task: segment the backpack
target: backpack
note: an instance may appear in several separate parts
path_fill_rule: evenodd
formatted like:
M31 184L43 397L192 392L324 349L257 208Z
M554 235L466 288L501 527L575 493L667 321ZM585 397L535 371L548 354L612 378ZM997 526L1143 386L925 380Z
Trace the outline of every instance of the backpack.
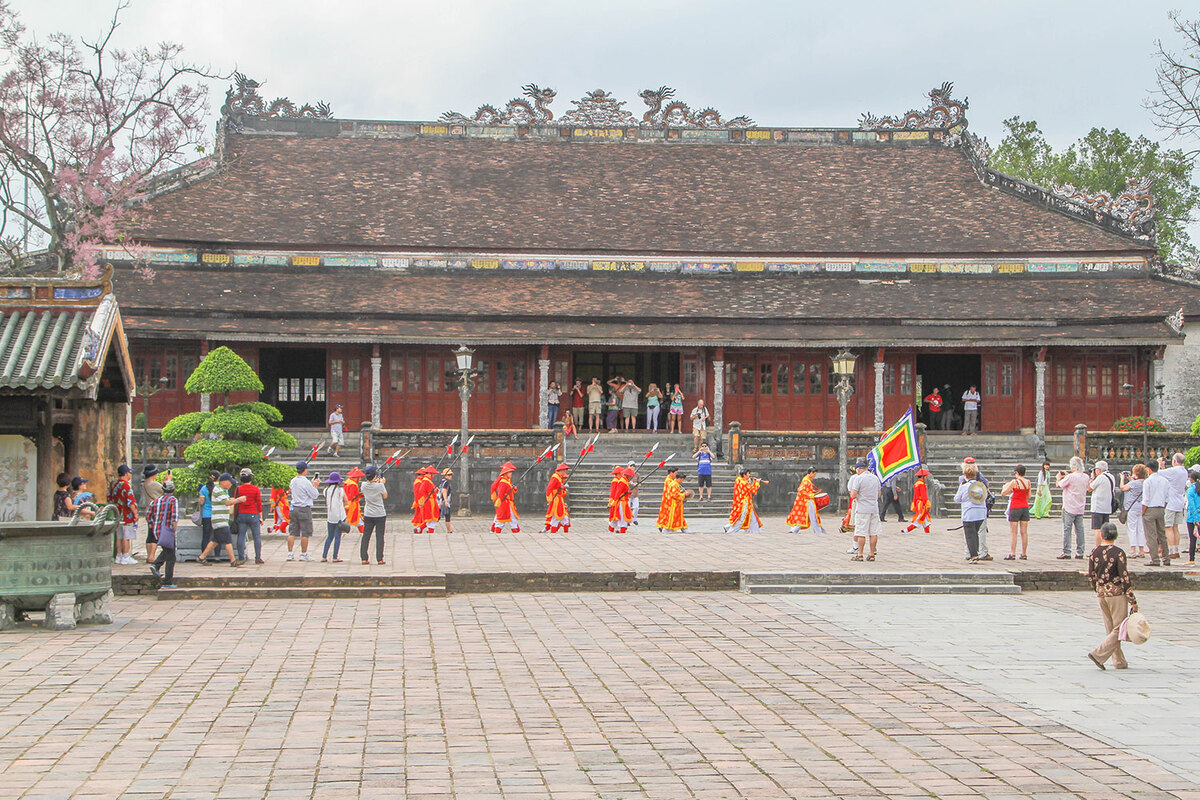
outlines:
M1119 514L1122 509L1122 499L1120 491L1117 487L1115 479L1109 473L1105 473L1112 487L1111 500L1111 514Z

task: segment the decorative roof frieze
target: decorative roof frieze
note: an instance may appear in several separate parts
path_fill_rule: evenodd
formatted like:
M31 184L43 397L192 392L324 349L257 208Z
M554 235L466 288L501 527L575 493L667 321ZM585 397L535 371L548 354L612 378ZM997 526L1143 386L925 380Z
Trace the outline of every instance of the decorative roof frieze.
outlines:
M927 93L931 103L923 110L911 110L899 117L888 116L880 117L867 112L860 116L860 128L867 130L937 130L952 131L959 128L966 130L967 124L966 112L969 106L967 98L960 101L952 98L953 82L946 82Z
M306 103L298 107L287 97L279 97L268 104L258 91L263 84L250 78L239 72L234 72L234 85L227 90L225 102L221 109L222 117L231 120L230 125L231 129L240 130L240 126L231 121L237 115L262 117L332 119L332 111L328 103L321 101L314 104Z

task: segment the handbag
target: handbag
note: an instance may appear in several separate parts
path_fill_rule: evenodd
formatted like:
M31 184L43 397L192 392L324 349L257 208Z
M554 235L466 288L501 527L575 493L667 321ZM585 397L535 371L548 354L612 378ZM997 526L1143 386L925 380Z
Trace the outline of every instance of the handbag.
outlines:
M341 533L345 534L350 532L351 528L350 524L347 521L343 520L337 523L337 528Z
M197 509L190 515L190 519L193 525L198 526L202 525L202 513L201 509Z
M1122 508L1118 513L1118 519L1121 524L1127 524L1128 514L1128 509Z

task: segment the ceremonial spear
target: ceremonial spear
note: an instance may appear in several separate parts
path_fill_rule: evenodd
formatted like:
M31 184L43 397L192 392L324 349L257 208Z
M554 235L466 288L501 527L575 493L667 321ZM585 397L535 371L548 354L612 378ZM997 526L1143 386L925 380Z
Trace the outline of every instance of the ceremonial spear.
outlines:
M572 472L579 466L585 456L594 450L594 445L599 438L599 433L593 438L585 441L585 444L581 450L579 456L569 470L568 476ZM566 481L550 500L551 503L566 490Z
M516 485L521 480L538 464L543 460L555 452L559 449L560 444L556 443L541 453L537 458L517 479L510 484L511 490L503 497L499 499L501 503L515 492Z
M452 440L446 448L446 452L440 457L434 469L438 469L447 455L453 455L454 446L457 442L459 438L459 434L455 434Z
M380 477L384 474L391 468L398 464L402 459L411 453L411 449L402 454L399 448L392 455L386 459L382 468L379 472Z

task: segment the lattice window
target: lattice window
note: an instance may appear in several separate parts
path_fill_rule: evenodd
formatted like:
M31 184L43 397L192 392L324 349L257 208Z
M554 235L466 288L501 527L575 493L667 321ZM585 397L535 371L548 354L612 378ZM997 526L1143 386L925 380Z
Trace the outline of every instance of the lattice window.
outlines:
M1087 368L1087 376L1086 393L1088 397L1096 397L1099 393L1098 367L1090 364Z
M768 396L772 394L773 390L772 364L769 362L764 362L759 365L760 378L759 385L759 395Z
M1110 397L1114 394L1113 377L1113 366L1103 366L1101 372L1101 393L1103 396Z
M1010 363L1004 363L1000 365L1000 394L1004 396L1012 396L1014 391L1014 366Z
M789 393L789 364L786 362L782 362L776 365L776 390L779 395L786 395Z
M521 393L526 391L526 363L524 359L519 358L512 361L512 391L515 393Z
M389 358L389 390L394 393L399 393L403 391L404 383L404 367L405 361L403 356L392 354Z
M329 379L330 390L334 392L342 392L344 385L344 376L345 368L343 359L339 358L330 359L329 370L330 381Z
M358 392L360 388L361 366L360 358L353 358L346 361L346 378L347 390L351 392Z

